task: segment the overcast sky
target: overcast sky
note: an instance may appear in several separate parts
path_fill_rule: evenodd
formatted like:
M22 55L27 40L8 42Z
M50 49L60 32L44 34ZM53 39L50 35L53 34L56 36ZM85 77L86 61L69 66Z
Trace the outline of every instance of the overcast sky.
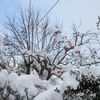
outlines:
M69 32L71 29L71 24L72 22L77 24L77 26L80 22L82 23L81 30L85 31L89 30L93 31L96 30L96 26L97 18L100 14L100 0L60 0L60 1L48 16L52 23L53 22L63 22L64 30L66 30L66 32ZM6 14L11 15L15 14L15 13L17 14L18 9L20 6L24 7L28 5L29 0L0 0L0 23L1 25L4 20L5 22L5 16ZM32 0L33 2L34 9L39 10L40 10L41 15L43 16L50 8L56 1L57 0Z

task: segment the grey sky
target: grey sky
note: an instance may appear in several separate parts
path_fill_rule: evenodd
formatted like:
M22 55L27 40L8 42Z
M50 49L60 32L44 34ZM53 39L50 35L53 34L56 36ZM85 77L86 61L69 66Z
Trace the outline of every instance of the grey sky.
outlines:
M64 29L68 32L70 31L71 23L73 22L77 24L79 24L81 20L82 24L81 29L87 31L85 30L89 30L93 31L96 30L96 26L97 18L100 14L100 0L60 0L59 4L54 8L52 12L48 15L51 21L55 23L56 22L63 22ZM28 5L29 0L0 0L0 14L1 12L0 19L0 23L5 20L4 17L6 13L9 15L11 15L15 13L18 9L19 6L23 6L24 7ZM31 0L33 1L34 9L40 10L41 15L44 15L49 9L56 1L57 0Z

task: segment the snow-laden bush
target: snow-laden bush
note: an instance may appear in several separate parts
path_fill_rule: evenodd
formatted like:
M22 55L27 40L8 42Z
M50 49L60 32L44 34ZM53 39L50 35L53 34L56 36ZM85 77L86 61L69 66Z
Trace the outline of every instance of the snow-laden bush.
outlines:
M46 80L41 79L36 72L31 72L31 74L29 75L24 74L20 75L14 72L8 73L7 70L1 70L0 75L0 100L84 100L82 99L89 100L99 100L100 98L100 70L99 66L79 66L81 67L74 66L70 64L71 65L66 66L62 66L64 67L62 68L64 72L60 77L56 76L52 76L48 81Z
M49 88L53 86L49 83L49 82L45 80L41 80L38 76L34 74L35 75L30 74L32 75L22 75L18 76L15 72L13 72L9 74L8 74L6 70L2 70L0 73L0 100L31 100L41 92L48 89Z
M68 71L63 74L63 81L65 85L66 86L67 86L66 90L64 92L64 99L67 100L71 100L69 99L76 100L84 100L82 99L89 100L99 100L100 98L100 67L98 66L79 66L81 67L73 66L68 66L72 68L68 68L67 70Z

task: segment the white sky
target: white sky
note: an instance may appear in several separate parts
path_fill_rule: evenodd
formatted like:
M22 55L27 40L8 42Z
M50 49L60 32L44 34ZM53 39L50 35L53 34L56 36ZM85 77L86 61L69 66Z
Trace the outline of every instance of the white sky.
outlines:
M60 0L60 1L57 5L48 16L49 16L50 21L55 23L56 22L63 22L64 30L68 31L67 32L71 31L71 23L73 22L79 25L80 21L81 21L82 24L81 29L81 30L85 31L89 30L93 31L96 30L96 26L97 18L100 14L100 0ZM0 0L0 11L1 13L0 20L1 18L0 22L3 21L4 21L4 17L6 13L9 15L13 14L17 10L19 6L23 6L24 7L28 5L29 0ZM41 15L44 15L56 1L57 0L31 0L33 1L34 9L38 9L40 11Z

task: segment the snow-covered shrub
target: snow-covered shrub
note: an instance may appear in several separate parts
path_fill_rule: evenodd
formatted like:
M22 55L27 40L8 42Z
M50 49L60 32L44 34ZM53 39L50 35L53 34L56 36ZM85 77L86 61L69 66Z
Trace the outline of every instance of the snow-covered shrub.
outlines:
M0 100L33 100L35 96L37 96L39 93L44 91L45 89L45 91L53 86L48 82L50 81L42 80L40 79L38 75L34 73L34 74L32 73L31 75L27 75L23 74L24 75L19 75L14 72L11 72L9 75L7 71L8 70L2 70L0 73Z
M31 72L31 74L29 75L24 74L22 75L18 75L18 74L14 72L8 73L7 70L1 70L0 73L0 100L42 100L40 99L45 100L81 100L85 99L86 100L99 100L100 98L100 70L99 66L77 66L70 65L66 66L66 68L63 66L64 73L59 77L55 76L52 76L48 81L46 80L40 79L36 71Z
M100 70L99 66L87 66L89 67L85 66L76 67L72 66L74 67L70 69L72 70L67 71L63 77L64 81L63 79L65 85L66 85L67 88L66 89L64 92L64 100L71 100L69 99L76 100L84 100L82 99L89 100L99 100L100 98L100 94L99 96L100 92Z

